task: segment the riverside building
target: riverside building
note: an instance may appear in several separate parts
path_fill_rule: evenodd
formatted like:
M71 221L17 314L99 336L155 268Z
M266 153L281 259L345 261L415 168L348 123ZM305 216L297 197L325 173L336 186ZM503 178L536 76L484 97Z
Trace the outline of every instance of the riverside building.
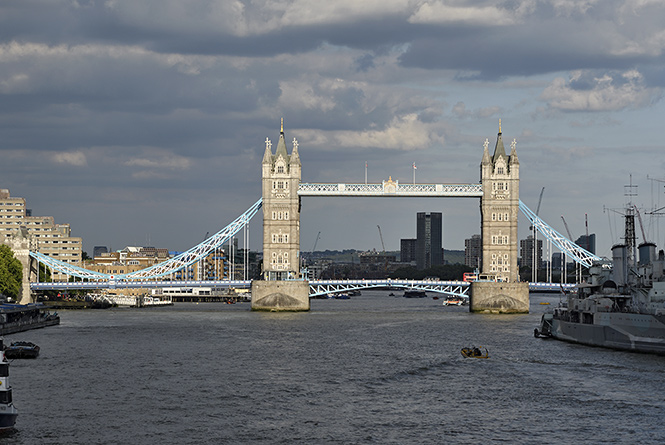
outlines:
M55 224L53 216L32 216L30 210L26 208L26 202L25 198L11 196L9 189L0 189L0 239L3 241L22 226L28 230L29 235L37 241L38 252L63 262L82 267L82 238L71 236L71 229L69 224ZM61 274L53 270L51 278L55 281L68 279L67 275Z

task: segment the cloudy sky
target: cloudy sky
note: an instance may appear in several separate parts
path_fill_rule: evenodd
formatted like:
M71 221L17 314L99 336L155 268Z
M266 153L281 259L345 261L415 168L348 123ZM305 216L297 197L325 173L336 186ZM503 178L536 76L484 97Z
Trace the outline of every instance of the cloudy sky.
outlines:
M347 0L320 2L301 0L2 0L0 6L0 187L26 198L34 215L53 215L58 223L71 223L73 236L81 236L89 254L94 246L150 245L183 251L225 226L260 197L261 162L266 136L276 143L282 116L287 140L298 139L304 182L363 182L367 161L369 183L389 179L412 183L415 162L417 183L478 183L484 139L495 142L500 118L505 143L515 138L521 167L521 199L534 210L544 186L540 216L563 234L562 214L575 237L584 233L586 213L590 232L598 234L599 254L608 255L622 228L615 211L625 205L624 188L633 178L648 237L663 246L665 230L649 212L665 205L664 89L665 85L665 3L661 0ZM316 249L381 249L377 225L381 226L387 249L399 249L399 239L415 237L415 212L444 212L444 247L463 250L464 239L480 231L478 199L302 199L301 249L312 250L318 232L322 233ZM251 248L260 248L261 222L257 216L250 231ZM528 221L520 219L521 237L527 235Z

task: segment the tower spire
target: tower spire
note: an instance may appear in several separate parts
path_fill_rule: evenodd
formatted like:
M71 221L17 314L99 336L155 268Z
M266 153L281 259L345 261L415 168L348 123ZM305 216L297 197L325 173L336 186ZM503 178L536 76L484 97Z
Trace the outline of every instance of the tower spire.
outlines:
M284 131L284 127L283 123L284 119L282 117L281 120L281 128L280 133L283 133Z
M499 119L499 131L498 131L500 135L502 133L501 124L501 119Z

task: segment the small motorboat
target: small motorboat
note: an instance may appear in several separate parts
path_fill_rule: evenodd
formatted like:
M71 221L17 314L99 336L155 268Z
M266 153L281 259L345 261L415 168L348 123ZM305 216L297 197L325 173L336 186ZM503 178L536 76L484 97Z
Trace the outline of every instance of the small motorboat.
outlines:
M444 301L443 304L445 306L459 306L463 305L464 301L460 298L456 298L452 297L454 298L449 298Z
M17 342L12 342L10 346L5 347L4 353L7 359L28 359L37 358L39 354L40 348L39 346L33 343L24 341L15 341Z
M487 348L471 346L472 347L466 347L461 349L461 354L466 358L488 358L488 352ZM484 353L483 351L484 348Z

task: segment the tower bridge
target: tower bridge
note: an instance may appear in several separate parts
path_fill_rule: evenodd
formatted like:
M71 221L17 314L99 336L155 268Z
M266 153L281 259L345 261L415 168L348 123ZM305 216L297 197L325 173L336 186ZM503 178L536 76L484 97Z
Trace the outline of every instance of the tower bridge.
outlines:
M293 138L291 153L287 151L283 120L276 151L272 152L272 142L266 137L262 168L263 223L263 280L256 280L252 286L252 308L259 310L309 310L308 288L300 274L300 220L301 198L305 196L446 197L459 197L480 198L482 251L481 260L481 271L489 280L472 284L470 310L475 311L512 312L529 312L528 284L519 282L517 255L518 242L517 221L519 209L519 162L516 150L516 140L512 141L509 155L504 147L500 122L494 152L490 155L488 138L484 141L479 184L424 184L402 185L390 178L380 184L301 184L302 167L297 140Z
M252 308L258 310L309 310L309 296L321 293L376 287L394 286L434 291L463 296L470 294L470 310L475 311L508 312L528 312L530 284L519 282L517 262L517 219L520 209L534 227L570 258L587 267L600 258L573 243L553 229L527 208L519 199L519 166L515 139L510 145L510 155L505 152L500 124L494 149L491 155L487 138L483 145L483 154L480 165L480 182L467 184L402 184L389 178L379 183L352 184L340 183L301 183L302 167L296 138L292 142L292 151L288 153L282 124L276 151L272 153L272 142L266 137L262 169L262 197L244 213L214 235L180 255L146 269L121 275L104 274L61 262L33 250L29 251L29 259L82 280L74 283L31 283L31 289L63 288L142 287L188 285L167 279L172 274L201 260L221 246L248 224L251 218L263 208L263 280L236 282L235 287L252 287ZM487 280L472 283L440 283L397 280L306 282L301 274L300 241L301 198L321 196L360 197L394 197L471 198L480 199L482 248L481 273ZM228 280L218 283L221 287L231 285ZM35 270L33 263L28 269Z

